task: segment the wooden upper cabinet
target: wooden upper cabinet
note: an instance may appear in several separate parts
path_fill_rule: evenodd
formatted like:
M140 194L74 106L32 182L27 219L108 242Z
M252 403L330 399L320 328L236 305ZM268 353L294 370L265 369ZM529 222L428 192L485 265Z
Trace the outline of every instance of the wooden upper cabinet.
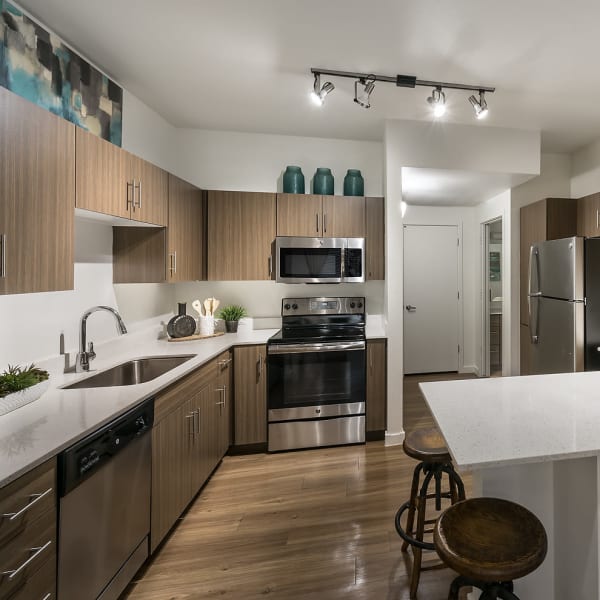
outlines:
M276 195L272 193L209 191L207 211L208 231L208 268L207 279L224 281L243 280L271 280L271 266L272 243L276 235Z
M133 181L133 189L129 193L133 193L133 199L131 203L131 219L142 222L165 226L167 225L168 217L168 173L162 169L134 155L128 153L127 159L128 169L128 175Z
M337 196L326 196L302 194L277 194L277 236L317 237L365 237L366 233L365 214L365 197Z
M547 198L521 208L520 215L520 322L528 326L528 300L527 296L528 286L530 249L533 244L547 240L564 238L576 235L578 227L578 210L577 201L563 198Z
M203 276L203 240L204 240L202 191L194 186L174 176L169 174L168 226L167 233L168 238L167 271L167 281L172 282L202 280Z
M74 289L74 258L75 126L3 88L0 88L0 293L25 293Z
M283 194L277 194L277 236L284 236L313 237L320 237L322 234L322 196L318 195Z
M385 205L384 198L378 197L368 197L365 199L366 207L366 248L365 252L366 266L366 276L367 280L381 280L385 279Z
M600 193L596 193L581 198L577 200L577 234L586 237L595 237L600 236Z
M334 237L344 238L348 237L359 238L365 238L365 198L353 196L323 196L323 237Z
M127 153L115 145L77 127L76 132L76 207L92 211L124 218L130 218L130 204L132 191L128 185Z
M168 177L167 172L138 157L127 152L117 146L77 127L76 140L76 207L105 214L163 226L167 224Z

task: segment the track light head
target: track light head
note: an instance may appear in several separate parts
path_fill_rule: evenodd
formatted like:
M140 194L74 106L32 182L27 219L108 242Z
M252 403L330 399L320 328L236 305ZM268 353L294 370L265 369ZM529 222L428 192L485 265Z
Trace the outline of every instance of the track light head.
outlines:
M360 78L355 81L355 93L354 102L367 109L370 108L370 96L374 89L375 85L375 79L372 75L367 78ZM359 92L358 86L360 85L364 88Z
M325 98L329 93L335 89L335 85L330 82L325 82L321 87L320 80L320 74L315 73L314 78L314 85L313 90L310 95L314 103L319 106L323 105Z
M479 100L472 94L468 99L473 107L477 119L481 119L485 118L488 114L489 110L485 98L485 91L481 90L479 92Z
M427 98L427 102L432 106L434 117L438 118L444 115L446 111L445 99L445 95L443 91L441 86L438 86L433 89L431 96Z

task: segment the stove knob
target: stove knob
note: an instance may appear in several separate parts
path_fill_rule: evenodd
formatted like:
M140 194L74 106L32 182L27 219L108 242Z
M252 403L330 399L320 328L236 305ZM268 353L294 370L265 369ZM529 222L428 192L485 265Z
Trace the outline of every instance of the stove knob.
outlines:
M351 301L350 306L352 309L356 307L354 306L356 306L354 302L352 302Z
M292 309L296 310L297 308L298 310L298 306L295 302L292 306Z
M359 309L363 307L363 303L361 301L360 303L359 301L358 306Z
M289 303L287 303L284 305L284 309L286 310L289 310L291 307Z

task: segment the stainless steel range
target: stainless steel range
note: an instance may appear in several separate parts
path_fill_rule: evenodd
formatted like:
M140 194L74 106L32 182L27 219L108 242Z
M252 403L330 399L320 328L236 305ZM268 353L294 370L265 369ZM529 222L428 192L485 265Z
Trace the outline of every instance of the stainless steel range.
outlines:
M282 329L269 339L267 347L268 361L268 450L274 451L365 442L365 388L366 372L365 297L312 297L308 298L287 298L282 300Z

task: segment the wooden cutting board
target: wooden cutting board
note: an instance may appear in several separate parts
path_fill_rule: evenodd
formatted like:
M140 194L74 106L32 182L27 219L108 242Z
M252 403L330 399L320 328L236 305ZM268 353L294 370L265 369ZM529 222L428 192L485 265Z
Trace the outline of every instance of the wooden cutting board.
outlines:
M224 335L224 332L218 332L213 334L207 335L201 335L197 334L195 335L178 338L168 338L168 342L178 342L198 340L207 338L218 337Z

